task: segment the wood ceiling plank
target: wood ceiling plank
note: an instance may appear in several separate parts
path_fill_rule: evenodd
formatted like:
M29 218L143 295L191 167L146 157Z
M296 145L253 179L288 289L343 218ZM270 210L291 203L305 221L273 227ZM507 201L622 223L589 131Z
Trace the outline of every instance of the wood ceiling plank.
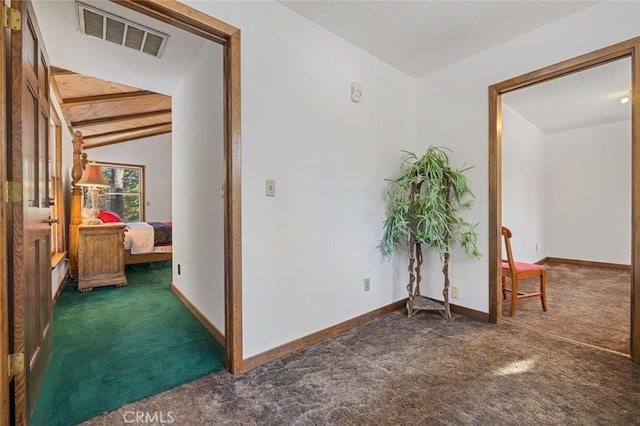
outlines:
M75 98L69 98L63 99L62 108L67 107L80 106L98 103L110 102L125 101L134 98L153 97L166 96L157 94L157 93L145 90L138 90L140 91L110 94L101 94Z
M118 116L106 117L76 122L72 122L72 127L77 128L98 124L111 123L122 122L144 118L151 117L157 117L162 116L171 115L171 109L167 110L164 110L147 112L132 114Z
M153 97L145 97L141 99L131 99L120 101L115 101L98 103L68 107L63 107L64 113L69 119L71 123L75 123L102 118L128 116L141 113L167 111L171 111L171 98L163 95L157 95Z
M73 131L77 130L81 131L84 136L92 136L116 132L123 130L131 131L140 128L145 128L145 127L161 125L171 123L171 117L167 114L162 116L152 117L148 117L136 120L125 122L105 123L81 127L75 127Z
M83 137L83 148L88 149L108 145L125 142L142 138L160 135L161 134L171 133L172 127L169 123L152 129L148 129L140 131L134 131L127 133L123 133L114 137L113 136L101 137Z
M150 91L81 74L68 70L51 66L51 84L56 97L60 102L65 122L72 132L78 130L85 136L85 146L101 146L171 132L171 97Z

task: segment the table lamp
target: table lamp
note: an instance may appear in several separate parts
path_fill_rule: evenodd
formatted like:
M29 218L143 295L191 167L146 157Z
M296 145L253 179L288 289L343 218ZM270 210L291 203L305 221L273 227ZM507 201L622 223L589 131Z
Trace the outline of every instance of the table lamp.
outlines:
M81 179L76 184L77 186L90 188L91 196L91 217L87 223L91 225L101 224L102 223L97 217L98 213L97 202L98 195L100 191L100 188L105 188L110 186L106 181L103 174L101 166L97 165L94 161L86 166Z

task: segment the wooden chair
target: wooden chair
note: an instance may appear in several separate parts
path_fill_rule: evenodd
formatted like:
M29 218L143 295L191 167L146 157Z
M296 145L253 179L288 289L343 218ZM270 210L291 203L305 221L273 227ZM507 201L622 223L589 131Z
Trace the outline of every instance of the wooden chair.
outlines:
M517 301L521 299L540 296L543 310L547 312L546 295L546 268L542 265L519 262L515 261L513 257L510 241L513 233L507 228L502 226L502 234L504 242L507 259L502 259L502 289L503 297L506 301L506 292L511 292L511 297L510 316L515 316ZM520 279L528 278L539 277L540 283L540 287L539 291L531 293L525 293L518 290L518 283ZM506 288L506 280L509 277L511 281L511 288Z

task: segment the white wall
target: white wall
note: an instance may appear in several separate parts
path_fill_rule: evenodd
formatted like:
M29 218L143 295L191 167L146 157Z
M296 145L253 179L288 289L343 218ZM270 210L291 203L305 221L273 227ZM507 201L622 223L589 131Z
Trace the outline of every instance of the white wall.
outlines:
M460 286L460 304L479 311L488 312L488 171L488 87L492 84L640 35L640 4L631 2L601 2L592 7L471 57L424 77L418 81L418 132L421 150L430 144L446 145L456 151L452 157L453 163L461 164L466 162L477 166L468 172L471 185L477 197L474 208L466 215L468 220L478 223L480 249L486 254L480 261L466 258L459 249L452 257L451 274L453 282ZM441 280L433 270L426 278L440 286Z
M547 136L546 172L547 180L547 201L546 228L548 256L575 259L625 264L631 263L631 121L624 122L552 134Z
M144 166L145 190L145 221L166 221L172 219L172 183L171 179L172 171L172 134L164 134L121 143L86 149L88 159L92 161L139 165Z
M224 201L220 196L220 185L224 180L223 137L224 133L223 116L223 53L220 45L210 42L204 45L196 59L187 72L172 97L173 129L175 140L180 142L173 145L173 188L174 217L173 238L173 283L210 322L223 334L225 329L224 290ZM177 264L182 269L179 276Z
M502 223L514 233L511 240L514 256L520 261L535 262L545 257L545 209L546 203L545 184L547 177L545 170L545 162L548 157L545 153L545 134L510 108L503 102L502 115ZM508 100L507 94L502 101Z
M384 178L398 177L401 149L415 150L416 115L415 80L409 77L275 2L193 2L189 5L242 29L242 106L243 322L244 356L249 357L406 297L406 266L395 259L387 263L376 247L381 237L386 203ZM358 104L350 102L349 89L351 81L360 81L363 89L363 101ZM276 180L276 197L265 197L265 182L267 178ZM364 277L371 278L371 292L363 292Z

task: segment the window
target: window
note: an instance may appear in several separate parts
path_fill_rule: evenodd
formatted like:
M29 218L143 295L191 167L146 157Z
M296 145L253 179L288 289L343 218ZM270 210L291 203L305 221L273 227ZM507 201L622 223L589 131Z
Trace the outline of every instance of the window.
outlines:
M144 166L135 165L106 163L96 162L101 166L106 181L110 184L110 188L104 188L98 199L98 209L103 210L109 210L116 213L126 222L139 222L144 221Z

